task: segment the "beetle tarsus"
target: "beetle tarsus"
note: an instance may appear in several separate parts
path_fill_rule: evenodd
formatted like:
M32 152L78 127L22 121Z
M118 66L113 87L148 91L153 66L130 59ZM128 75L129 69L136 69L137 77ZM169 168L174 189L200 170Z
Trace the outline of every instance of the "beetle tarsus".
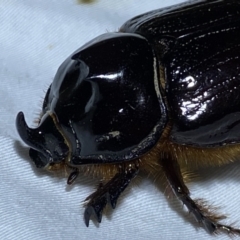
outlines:
M174 159L168 156L163 156L161 163L163 170L172 189L175 194L183 203L193 215L197 221L203 225L207 232L211 233L226 232L230 234L240 234L240 230L227 225L223 225L217 222L227 217L219 215L210 209L203 200L194 200L190 197L190 193L187 187L184 182L180 169L179 165L176 159Z
M217 224L217 231L222 232L223 232L234 235L240 235L240 229L235 228L230 226L219 224Z
M84 216L85 223L88 228L89 224L90 216L94 213L96 217L98 222L100 223L102 218L102 214L103 210L108 202L110 203L113 209L116 207L117 200L120 195L125 189L129 184L132 179L136 176L139 170L138 169L138 165L136 164L129 164L128 166L124 168L124 171L121 171L114 176L111 180L104 185L101 183L96 191L88 197L87 197L85 201L88 201L86 205Z

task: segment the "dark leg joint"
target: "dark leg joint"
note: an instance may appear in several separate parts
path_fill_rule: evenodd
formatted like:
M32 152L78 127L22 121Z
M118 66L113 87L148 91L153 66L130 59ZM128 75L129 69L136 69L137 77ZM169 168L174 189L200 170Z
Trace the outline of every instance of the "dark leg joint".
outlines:
M79 174L79 169L77 168L72 168L73 170L70 174L68 178L67 183L68 185L72 185L77 178Z

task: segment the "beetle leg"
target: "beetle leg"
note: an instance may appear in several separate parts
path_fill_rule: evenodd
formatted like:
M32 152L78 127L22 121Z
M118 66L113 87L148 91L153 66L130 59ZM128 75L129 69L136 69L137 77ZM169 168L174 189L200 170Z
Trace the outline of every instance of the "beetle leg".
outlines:
M70 174L68 178L67 183L68 185L72 185L73 183L77 178L79 174L79 169L77 168L73 168L73 170Z
M177 160L170 157L165 156L161 162L162 167L168 181L174 193L183 203L194 216L198 222L203 224L204 228L210 233L215 233L219 230L234 234L240 234L240 229L236 229L230 226L223 225L217 222L225 218L225 216L217 215L210 212L208 208L204 206L203 202L196 200L195 201L190 197L190 193L187 187L184 183L180 168Z
M129 184L132 179L138 174L139 168L138 164L129 164L125 167L125 165L123 169L121 164L120 169L120 170L110 181L105 184L101 183L96 191L88 197L87 197L85 201L87 201L86 208L84 213L84 217L85 223L88 228L89 224L89 221L92 214L95 214L96 217L98 222L100 223L102 218L102 213L104 208L109 201L113 209L116 207L117 200L120 195L125 189Z

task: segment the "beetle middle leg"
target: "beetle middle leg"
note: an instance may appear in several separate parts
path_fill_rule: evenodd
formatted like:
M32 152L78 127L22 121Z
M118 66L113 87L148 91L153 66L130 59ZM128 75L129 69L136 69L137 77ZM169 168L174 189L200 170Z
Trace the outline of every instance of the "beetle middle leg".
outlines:
M115 174L115 176L108 182L106 184L100 183L97 190L92 194L85 199L86 202L87 200L86 208L84 214L84 218L86 226L89 226L89 221L92 214L95 214L96 217L98 222L100 223L102 218L102 213L104 208L108 202L110 203L113 209L116 207L117 200L120 195L125 189L129 184L132 179L137 175L139 171L139 167L138 162L134 163L126 164L119 166L119 172Z
M224 225L218 222L226 217L224 216L218 215L210 211L210 209L206 208L201 201L193 200L190 196L189 190L185 184L181 173L179 165L176 159L166 155L162 157L161 163L162 167L168 181L174 193L182 202L194 216L198 222L203 224L204 228L210 233L215 233L218 231L225 231L229 233L236 234L240 234L240 229L236 229L230 226Z

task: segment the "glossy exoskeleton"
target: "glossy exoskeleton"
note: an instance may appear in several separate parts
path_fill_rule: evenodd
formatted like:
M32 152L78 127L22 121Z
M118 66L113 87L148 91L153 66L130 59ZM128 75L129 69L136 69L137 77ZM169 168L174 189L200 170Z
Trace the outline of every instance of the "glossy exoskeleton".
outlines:
M238 229L219 223L223 216L211 212L199 201L193 201L186 185L183 170L194 171L199 167L224 165L240 157L240 90L239 86L240 76L240 3L236 0L210 0L190 2L150 12L136 17L125 23L118 32L103 34L84 45L63 62L47 92L43 105L41 119L37 128L33 129L27 126L22 111L18 115L16 121L18 131L23 141L30 146L30 157L38 168L56 169L69 167L72 171L68 179L69 185L75 180L84 165L88 165L88 172L100 175L102 179L98 189L86 199L85 222L88 227L91 215L94 213L101 223L102 212L108 201L115 208L118 197L136 175L142 170L154 174L165 176L175 195L181 200L208 232L226 231L230 233L240 233Z

